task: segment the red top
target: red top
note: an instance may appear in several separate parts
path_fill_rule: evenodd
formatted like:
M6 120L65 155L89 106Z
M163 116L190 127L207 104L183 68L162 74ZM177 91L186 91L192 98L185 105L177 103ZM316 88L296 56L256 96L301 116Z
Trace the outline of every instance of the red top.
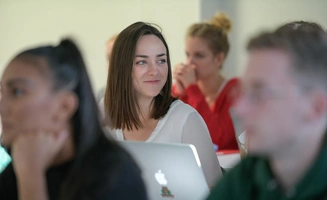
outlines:
M239 149L236 140L235 133L232 121L229 110L232 105L234 98L236 95L236 89L239 84L239 80L236 78L234 78L229 80L221 90L212 108L210 108L206 101L204 96L196 84L192 85L185 89L185 95L179 97L182 101L190 105L197 110L202 117L206 123L210 133L211 137L213 143L218 145L218 150L235 149ZM173 92L174 96L178 96L175 85L173 87Z

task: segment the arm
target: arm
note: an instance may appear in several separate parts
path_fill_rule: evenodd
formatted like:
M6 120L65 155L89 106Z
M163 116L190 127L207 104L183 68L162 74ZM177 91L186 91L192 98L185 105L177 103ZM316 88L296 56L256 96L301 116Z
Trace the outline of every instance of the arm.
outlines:
M229 109L232 103L228 100L224 101L222 105L217 106L223 106L223 110L220 114L212 112L207 103L204 96L200 90L197 85L190 85L185 91L187 98L187 103L197 110L202 117L204 121L205 121L210 133L212 141L219 146L219 149L226 149L237 148L237 142L236 144L235 134L231 117L229 113ZM219 95L227 95L222 93Z
M67 138L68 133L63 131L57 135L52 133L38 132L26 132L17 136L12 146L12 159L14 170L16 175L17 181L18 196L20 200L45 200L49 199L48 195L46 178L45 174L48 167L51 166Z
M19 200L45 200L49 199L48 197L46 185L46 181L44 173L37 170L36 171L32 171L20 172L17 176L18 190L19 196Z
M188 102L187 97L188 96L184 93L185 94L182 94L178 92L178 88L179 86L177 85L181 83L176 82L172 87L172 96L179 99L185 103L186 103Z
M219 107L223 107L223 109L217 113L212 112L205 100L205 97L197 86L195 68L197 67L193 64L187 65L182 63L175 66L173 76L176 82L173 88L173 95L177 93L182 101L189 104L197 110L203 118L207 125L213 142L219 146L219 149L237 149L237 145L233 126L229 112L229 108L232 102L228 101L223 102L217 102L220 104ZM233 79L228 85L233 86L237 85L237 79ZM219 95L229 95L227 94L221 94Z
M218 179L222 174L218 160L215 152L213 146L208 130L205 123L201 117L197 112L192 112L188 117L185 122L183 127L182 138L182 143L192 144L195 146L199 156L204 174L206 178L207 182L210 187L214 185Z

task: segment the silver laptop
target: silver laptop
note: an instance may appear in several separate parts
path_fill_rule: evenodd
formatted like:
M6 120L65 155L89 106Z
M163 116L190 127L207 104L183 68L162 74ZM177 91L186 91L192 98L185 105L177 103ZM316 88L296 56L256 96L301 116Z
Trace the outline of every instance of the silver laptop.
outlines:
M181 144L154 143L146 142L123 141L119 143L128 150L140 167L142 171L143 178L148 192L149 199L154 200L172 199L177 200L203 200L209 194L209 190L203 171L202 172L200 161L195 148L193 145Z

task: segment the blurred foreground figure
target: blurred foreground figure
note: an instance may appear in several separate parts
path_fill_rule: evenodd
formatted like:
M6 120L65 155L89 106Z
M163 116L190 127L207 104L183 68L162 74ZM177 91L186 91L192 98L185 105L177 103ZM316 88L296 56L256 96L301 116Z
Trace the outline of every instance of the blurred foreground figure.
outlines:
M326 138L327 120L327 36L323 29L315 23L301 22L292 22L281 27L274 32L264 33L252 39L248 44L249 60L242 81L242 88L240 96L236 104L235 112L242 120L243 124L247 131L248 147L249 156L227 174L216 186L208 198L209 200L218 199L260 199L264 200L289 199L327 199L327 180L325 175L327 168L327 142Z

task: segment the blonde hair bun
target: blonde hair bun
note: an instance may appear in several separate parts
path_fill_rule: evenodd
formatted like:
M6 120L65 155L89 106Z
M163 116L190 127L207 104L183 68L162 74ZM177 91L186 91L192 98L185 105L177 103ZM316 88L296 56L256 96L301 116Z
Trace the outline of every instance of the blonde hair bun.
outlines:
M210 21L207 22L212 25L213 25L222 29L226 34L230 32L232 26L231 21L226 14L222 13L219 13L219 12L215 14Z

